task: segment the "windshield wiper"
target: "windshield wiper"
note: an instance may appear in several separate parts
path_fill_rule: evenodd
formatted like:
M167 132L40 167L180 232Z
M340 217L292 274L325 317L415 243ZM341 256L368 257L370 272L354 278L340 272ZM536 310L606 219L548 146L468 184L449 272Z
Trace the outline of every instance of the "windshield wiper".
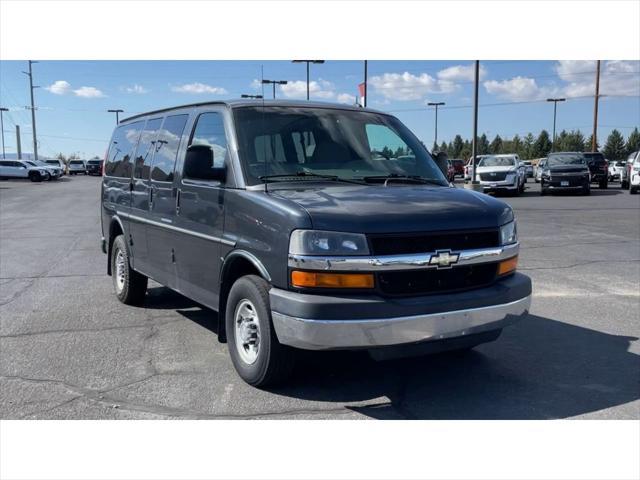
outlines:
M445 186L442 183L436 180L423 177L416 175L410 175L390 174L388 175L372 176L368 176L361 178L366 182L384 181L385 186L389 181L403 181L416 183L423 184L429 184L441 186Z
M276 174L259 176L258 178L261 180L278 179L285 179L296 180L299 178L316 178L334 181L338 181L342 182L358 184L360 185L363 183L347 179L334 175L326 175L303 171L299 171L294 173L288 174Z

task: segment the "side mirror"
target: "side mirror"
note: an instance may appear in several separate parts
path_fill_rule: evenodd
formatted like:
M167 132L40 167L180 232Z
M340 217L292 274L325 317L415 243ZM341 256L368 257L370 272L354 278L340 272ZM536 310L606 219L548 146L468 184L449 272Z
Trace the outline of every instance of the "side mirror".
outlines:
M220 168L213 168L214 156L212 148L207 145L190 145L187 150L184 166L184 178L204 180L216 180L222 182L226 180L226 170L224 167Z
M435 159L438 166L442 172L447 178L448 174L448 157L446 153L442 151L437 154Z

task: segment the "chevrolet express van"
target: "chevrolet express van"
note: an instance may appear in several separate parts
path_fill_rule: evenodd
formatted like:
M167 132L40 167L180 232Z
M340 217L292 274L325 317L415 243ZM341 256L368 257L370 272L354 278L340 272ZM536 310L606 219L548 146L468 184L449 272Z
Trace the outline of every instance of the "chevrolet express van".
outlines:
M102 186L102 247L118 299L126 304L143 305L149 277L218 313L218 338L226 343L237 373L249 384L262 386L287 379L298 350L365 349L377 354L393 350L408 354L471 347L497 338L502 329L528 313L532 282L516 270L519 247L515 217L508 204L484 194L452 187L419 140L394 116L368 109L310 102L245 100L194 104L137 115L121 121L113 133L107 153Z

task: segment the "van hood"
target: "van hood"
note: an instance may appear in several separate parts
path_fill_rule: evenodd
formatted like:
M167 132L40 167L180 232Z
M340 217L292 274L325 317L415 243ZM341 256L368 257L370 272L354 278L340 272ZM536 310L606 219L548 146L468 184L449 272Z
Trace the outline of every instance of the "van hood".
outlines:
M512 209L506 203L484 194L463 189L420 185L397 185L385 187L381 185L306 185L303 189L298 185L271 187L270 194L296 203L308 212L314 229L366 233L385 233L418 232L490 228L502 225L513 219Z

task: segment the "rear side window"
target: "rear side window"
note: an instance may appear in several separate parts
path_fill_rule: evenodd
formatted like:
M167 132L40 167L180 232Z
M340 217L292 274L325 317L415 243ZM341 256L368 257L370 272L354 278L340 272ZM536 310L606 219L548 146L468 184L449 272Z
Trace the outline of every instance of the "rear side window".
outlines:
M208 145L212 148L214 157L214 167L219 168L224 165L227 153L227 145L222 115L214 112L200 114L197 121L193 136L190 144L197 145Z
M141 134L135 156L134 165L134 178L143 179L149 179L151 164L156 146L156 139L162 122L162 118L158 118L149 120Z
M189 115L185 115L166 116L157 138L151 171L151 179L155 181L172 182L174 175L174 169L182 135Z
M105 168L105 175L110 176L126 178L131 178L132 166L131 157L138 141L144 122L140 121L131 124L120 126L115 131L110 145Z

